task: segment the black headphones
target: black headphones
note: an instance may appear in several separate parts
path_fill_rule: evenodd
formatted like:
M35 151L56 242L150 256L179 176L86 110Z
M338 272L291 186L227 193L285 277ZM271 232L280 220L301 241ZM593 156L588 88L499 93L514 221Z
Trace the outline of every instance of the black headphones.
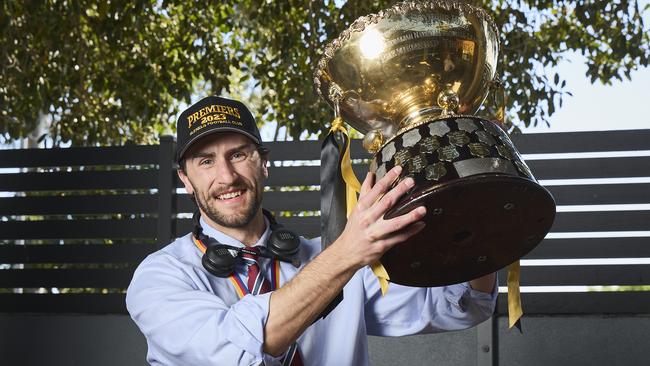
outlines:
M204 234L199 221L201 213L197 210L194 214L193 219L194 223L193 236L206 246L206 250L202 257L202 266L210 273L219 277L228 277L233 273L234 267L243 253L246 253L263 257L271 258L290 263L296 267L300 267L300 260L296 257L299 251L300 239L296 234L281 226L269 211L263 209L263 213L267 218L270 224L271 233L267 242L267 247L260 246L258 253L246 247L236 247L219 243L216 239L210 237Z

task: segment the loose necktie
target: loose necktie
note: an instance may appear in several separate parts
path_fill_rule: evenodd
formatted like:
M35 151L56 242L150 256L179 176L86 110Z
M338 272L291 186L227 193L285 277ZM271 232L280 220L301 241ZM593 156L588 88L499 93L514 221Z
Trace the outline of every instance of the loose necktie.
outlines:
M258 255L243 252L242 257L248 267L248 289L251 294L256 295L266 293L272 290L271 285L261 272L257 259L258 259ZM296 341L289 349L282 361L282 366L303 366L303 364L297 345ZM251 251L259 253L259 249L252 246Z

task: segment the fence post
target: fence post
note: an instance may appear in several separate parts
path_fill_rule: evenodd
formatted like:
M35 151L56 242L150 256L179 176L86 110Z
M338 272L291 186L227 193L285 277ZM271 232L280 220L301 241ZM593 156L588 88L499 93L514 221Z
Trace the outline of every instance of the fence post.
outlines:
M496 349L498 346L497 340L498 332L497 314L494 314L491 318L481 323L477 327L477 366L498 366L498 350Z
M166 135L160 137L160 141L158 159L158 207L157 230L157 247L161 248L169 243L172 238L174 219L172 216L174 212L174 195L175 191L173 174L174 172L174 140L173 136Z

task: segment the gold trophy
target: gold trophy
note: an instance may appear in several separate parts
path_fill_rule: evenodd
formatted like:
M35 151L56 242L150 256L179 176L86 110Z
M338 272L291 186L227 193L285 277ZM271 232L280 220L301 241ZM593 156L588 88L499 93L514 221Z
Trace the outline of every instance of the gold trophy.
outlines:
M389 218L403 214L419 206L427 206L426 228L408 241L391 248L380 260L392 282L412 286L436 286L462 282L493 272L518 260L540 243L550 229L555 215L555 203L550 193L537 182L506 133L497 123L475 115L494 83L499 46L497 27L484 10L465 3L435 0L425 2L405 1L378 13L359 18L326 47L314 75L316 90L345 121L364 135L363 146L373 155L370 168L379 179L396 164L403 167L402 177L413 177L416 184L384 217Z

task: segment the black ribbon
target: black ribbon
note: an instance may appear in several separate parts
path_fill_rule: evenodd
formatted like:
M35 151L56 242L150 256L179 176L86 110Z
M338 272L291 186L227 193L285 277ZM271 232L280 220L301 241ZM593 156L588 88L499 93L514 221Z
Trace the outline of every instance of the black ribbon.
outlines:
M347 136L340 132L330 132L322 143L321 154L320 188L321 212L321 242L322 250L324 250L340 236L347 222L346 187L341 170L341 163L345 149ZM321 315L324 319L343 299L343 291L341 291L324 310Z

